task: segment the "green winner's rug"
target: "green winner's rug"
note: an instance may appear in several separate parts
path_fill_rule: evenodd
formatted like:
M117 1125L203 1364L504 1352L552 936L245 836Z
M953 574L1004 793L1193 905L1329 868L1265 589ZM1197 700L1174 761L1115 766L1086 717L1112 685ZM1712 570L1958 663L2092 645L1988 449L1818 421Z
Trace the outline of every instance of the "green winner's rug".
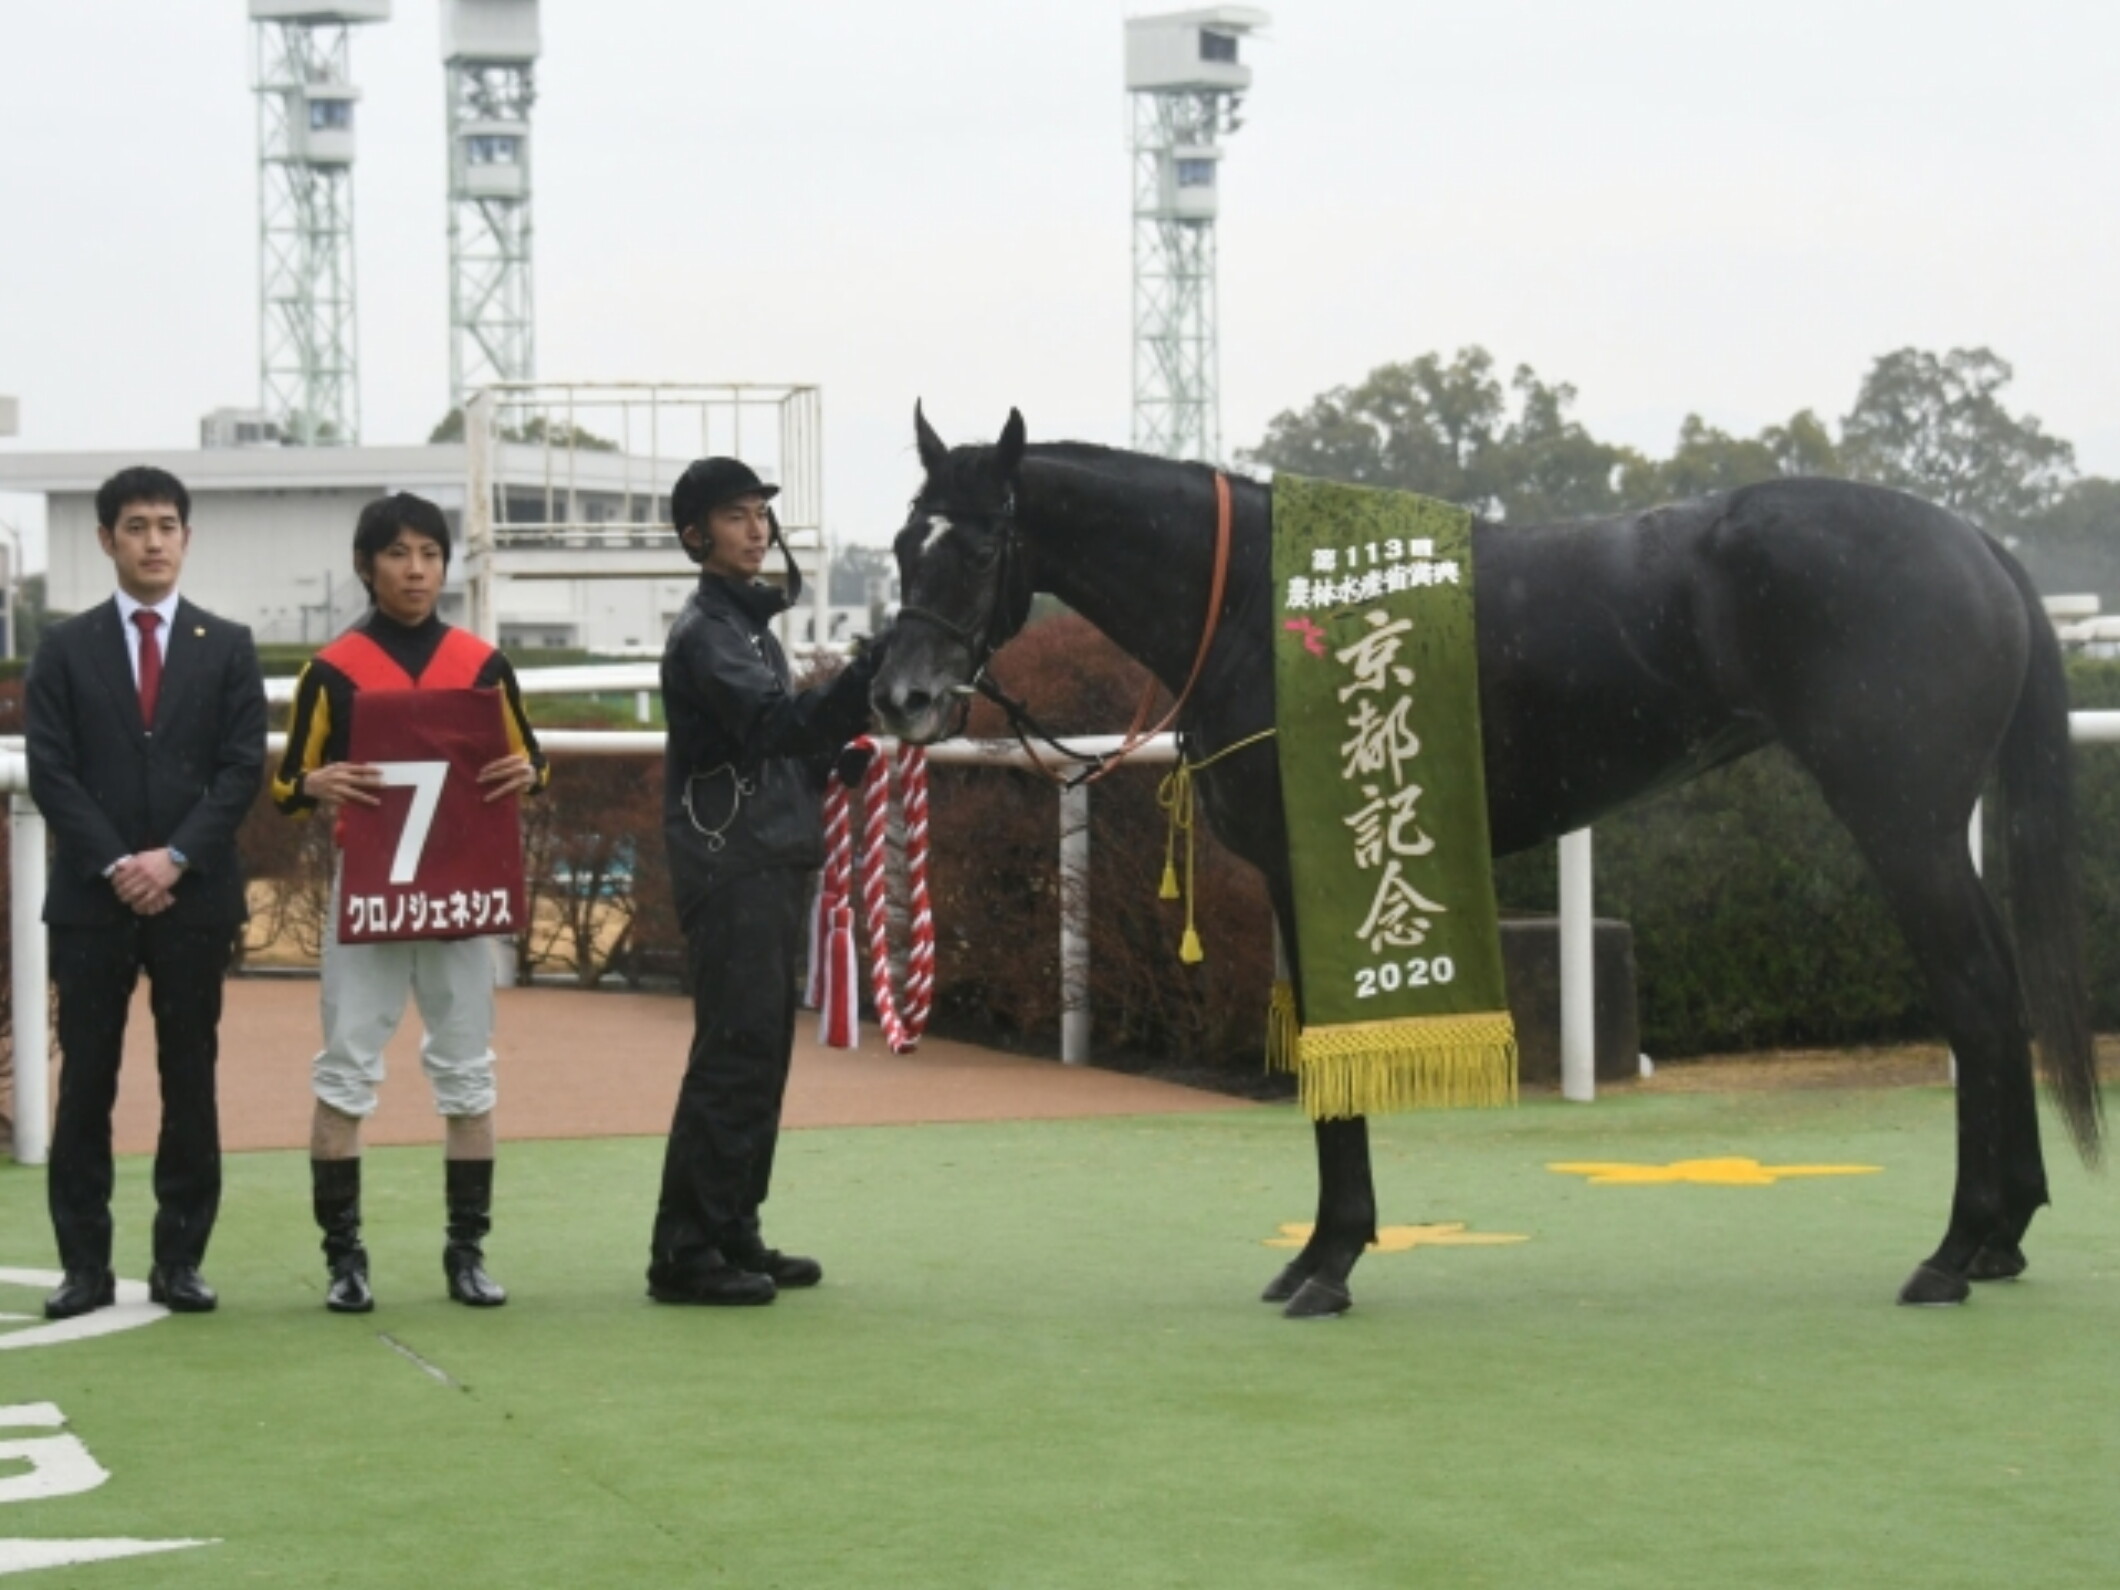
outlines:
M1469 512L1424 497L1279 475L1273 481L1276 727L1294 882L1296 988L1276 988L1268 1061L1297 1075L1310 1116L1325 1120L1422 1107L1507 1103L1515 1097L1516 1041L1504 991L1492 881L1479 719Z

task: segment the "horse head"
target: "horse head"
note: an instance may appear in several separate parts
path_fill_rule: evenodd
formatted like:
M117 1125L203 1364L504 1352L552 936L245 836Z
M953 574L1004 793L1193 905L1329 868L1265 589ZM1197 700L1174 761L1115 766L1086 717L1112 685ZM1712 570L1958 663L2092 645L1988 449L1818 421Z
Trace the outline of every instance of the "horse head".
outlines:
M1032 592L1030 568L1015 517L1018 477L1025 447L1025 423L1013 408L995 446L949 449L915 405L915 429L925 479L893 544L900 574L902 601L895 630L872 688L871 702L881 729L899 739L924 744L946 737L956 727L961 707L995 652L1019 631L1028 616Z

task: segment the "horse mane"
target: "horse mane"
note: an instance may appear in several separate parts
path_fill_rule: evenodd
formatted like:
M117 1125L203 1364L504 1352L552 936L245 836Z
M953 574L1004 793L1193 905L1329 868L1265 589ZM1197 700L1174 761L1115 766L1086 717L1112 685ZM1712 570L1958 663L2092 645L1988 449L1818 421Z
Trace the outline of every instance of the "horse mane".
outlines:
M1095 443L1062 440L1029 444L1025 451L1025 463L1054 463L1109 475L1138 470L1144 466L1153 469L1178 469L1212 475L1215 466L1191 461L1166 459L1125 449ZM981 443L955 446L950 453L952 479L983 471L997 450L994 444Z
M1218 466L1198 461L1168 459L1100 444L1071 441L1032 444L1026 451L1026 461L1052 462L1102 473L1119 473L1147 468L1155 470L1172 469L1211 478Z

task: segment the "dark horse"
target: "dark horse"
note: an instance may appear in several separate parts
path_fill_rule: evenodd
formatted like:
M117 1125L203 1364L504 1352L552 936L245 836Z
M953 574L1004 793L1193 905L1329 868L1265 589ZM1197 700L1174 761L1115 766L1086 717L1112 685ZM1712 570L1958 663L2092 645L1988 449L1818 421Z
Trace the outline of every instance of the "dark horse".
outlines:
M1904 1303L1962 1303L1972 1282L2019 1275L2027 1224L2048 1198L2030 1059L2034 1040L2079 1150L2095 1161L2101 1123L2071 872L2074 844L2066 691L2057 641L2026 575L1993 541L1945 510L1890 490L1832 480L1795 478L1604 520L1531 527L1475 524L1473 554L1486 787L1496 854L1531 847L1773 741L1808 768L1867 860L1916 958L1958 1066L1956 1187L1944 1239L1901 1289ZM1034 590L1057 594L1177 693L1194 665L1210 589L1217 501L1211 469L1075 443L1026 447L1023 420L1013 410L996 446L947 449L915 407L924 482L896 544L905 606L871 697L885 729L915 743L951 733L964 689L1024 622ZM1269 493L1261 484L1234 479L1233 535L1219 630L1179 723L1186 755L1197 762L1273 723ZM1320 1188L1314 1236L1265 1294L1299 1318L1348 1308L1347 1278L1376 1227L1365 1120L1316 1122ZM1239 750L1199 776L1200 796L1216 835L1264 873L1285 942L1292 942L1285 818L1271 742ZM1997 759L2008 813L2010 902L2021 966L1968 853L1968 818Z

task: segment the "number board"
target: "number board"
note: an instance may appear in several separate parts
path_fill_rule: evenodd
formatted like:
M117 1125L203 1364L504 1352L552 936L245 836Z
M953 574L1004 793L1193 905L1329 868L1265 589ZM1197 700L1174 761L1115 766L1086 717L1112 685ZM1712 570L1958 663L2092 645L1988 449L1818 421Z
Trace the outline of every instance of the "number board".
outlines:
M515 933L523 922L525 892L517 796L488 801L477 777L482 768L511 753L500 690L360 691L353 699L347 760L376 766L385 781L378 806L345 805L338 834L342 852L336 923L340 943L456 938Z

